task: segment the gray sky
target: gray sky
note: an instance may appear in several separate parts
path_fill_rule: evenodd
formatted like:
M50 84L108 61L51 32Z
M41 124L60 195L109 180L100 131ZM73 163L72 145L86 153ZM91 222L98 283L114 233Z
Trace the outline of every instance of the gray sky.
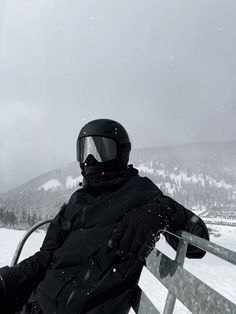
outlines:
M75 144L78 132L84 123L92 119L104 117L118 120L126 127L130 134L134 147L138 147L207 140L236 140L236 22L235 18L236 0L174 0L152 0L148 1L134 0L49 0L32 1L26 0L0 0L0 192L5 191L41 173L64 165L68 162L75 160Z

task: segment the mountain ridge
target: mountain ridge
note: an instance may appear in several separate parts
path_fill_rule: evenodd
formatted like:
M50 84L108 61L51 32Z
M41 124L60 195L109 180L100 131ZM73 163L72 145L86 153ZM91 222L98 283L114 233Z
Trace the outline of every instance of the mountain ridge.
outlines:
M206 220L227 221L236 222L236 141L231 141L227 142L202 142L134 149L131 154L130 162L139 169L141 176L147 176L166 194L172 197L188 208L196 211ZM83 179L80 173L79 162L72 162L60 169L53 170L36 177L23 184L0 195L0 209L7 211L14 212L18 220L22 221L22 216L26 217L28 213L35 214L38 218L45 218L53 216L64 202L67 202L72 193L79 188L79 184Z

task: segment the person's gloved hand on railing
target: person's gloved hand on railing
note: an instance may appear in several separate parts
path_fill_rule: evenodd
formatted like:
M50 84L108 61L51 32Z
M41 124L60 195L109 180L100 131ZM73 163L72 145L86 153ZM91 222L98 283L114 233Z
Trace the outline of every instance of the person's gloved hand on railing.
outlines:
M114 229L108 244L112 248L117 249L117 254L122 258L130 257L130 258L138 256L143 262L154 247L156 242L158 239L160 234L160 230L167 228L170 224L174 217L174 210L167 206L165 203L158 200L157 202L148 203L147 205L143 205L133 209L126 215L123 218L117 225Z

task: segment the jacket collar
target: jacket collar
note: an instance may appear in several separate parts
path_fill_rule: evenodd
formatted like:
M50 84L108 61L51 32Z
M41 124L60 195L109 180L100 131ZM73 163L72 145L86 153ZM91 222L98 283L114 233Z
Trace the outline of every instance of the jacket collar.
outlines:
M94 192L114 190L117 186L117 188L121 185L132 176L138 176L139 171L131 166L129 166L129 167L123 170L114 172L104 172L100 174L92 175L88 175L84 177L83 185L82 189L88 191L94 191Z

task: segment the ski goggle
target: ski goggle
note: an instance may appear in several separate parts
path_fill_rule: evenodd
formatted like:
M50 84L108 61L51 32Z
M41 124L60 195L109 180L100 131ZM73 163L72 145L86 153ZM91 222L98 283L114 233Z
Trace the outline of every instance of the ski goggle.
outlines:
M91 155L99 162L103 162L111 160L116 158L117 156L117 145L115 141L109 138L97 136L87 136L89 137L84 137L79 139L78 141L77 150L77 157L78 161L82 163L85 162L88 156Z

